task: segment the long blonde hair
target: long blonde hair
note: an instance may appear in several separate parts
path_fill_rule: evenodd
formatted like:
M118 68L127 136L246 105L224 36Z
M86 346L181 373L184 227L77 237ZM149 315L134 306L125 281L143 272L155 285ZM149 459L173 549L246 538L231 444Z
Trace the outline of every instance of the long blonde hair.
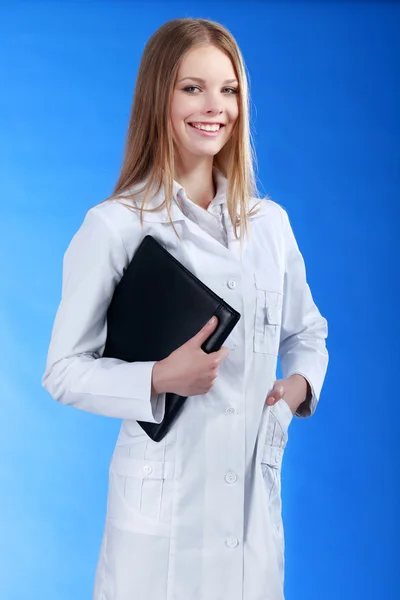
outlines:
M140 206L140 219L143 224L143 211L159 210L165 207L171 223L170 207L173 200L174 152L172 129L170 121L170 105L180 63L185 54L195 46L212 44L231 59L239 85L239 115L230 138L223 148L214 157L214 165L227 179L227 206L237 240L240 227L240 240L247 231L248 224L249 210L250 199L258 196L254 170L256 159L250 127L250 101L245 66L240 50L232 34L219 23L204 19L182 18L166 22L149 39L143 52L137 77L121 172L112 194L107 200L130 191L130 188L147 180L146 184L139 192L146 192ZM166 196L161 206L146 210L146 201L151 190L158 194L162 185Z

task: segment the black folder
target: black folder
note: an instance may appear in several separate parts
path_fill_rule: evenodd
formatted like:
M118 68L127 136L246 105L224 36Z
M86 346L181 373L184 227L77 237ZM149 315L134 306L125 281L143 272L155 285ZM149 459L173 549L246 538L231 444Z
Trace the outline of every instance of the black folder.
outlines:
M208 287L173 256L152 235L146 235L143 239L115 289L107 314L107 337L103 356L117 358L128 362L141 361L158 361L163 359L194 336L214 315L218 318L218 325L202 346L203 352L210 353L219 350L239 320L241 315ZM177 394L166 392L165 414L161 424L137 421L150 438L157 442L162 440L182 409L186 398ZM132 380L133 394L135 382Z

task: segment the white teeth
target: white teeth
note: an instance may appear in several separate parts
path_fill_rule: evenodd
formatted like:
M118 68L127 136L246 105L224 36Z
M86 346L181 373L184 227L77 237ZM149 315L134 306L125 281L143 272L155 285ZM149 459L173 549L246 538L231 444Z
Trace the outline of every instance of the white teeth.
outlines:
M220 129L220 125L219 124L213 125L204 125L192 123L193 126L199 129L205 130L206 131L215 132L219 130Z

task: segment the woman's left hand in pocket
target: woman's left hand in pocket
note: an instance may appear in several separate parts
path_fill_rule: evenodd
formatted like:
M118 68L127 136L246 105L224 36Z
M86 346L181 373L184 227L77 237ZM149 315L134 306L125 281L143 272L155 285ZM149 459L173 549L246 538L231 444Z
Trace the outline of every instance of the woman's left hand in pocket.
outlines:
M302 375L296 374L292 374L289 378L276 380L272 389L267 396L266 403L271 406L275 404L282 399L287 403L292 413L294 415L298 408L306 399L310 391L310 387L306 379Z

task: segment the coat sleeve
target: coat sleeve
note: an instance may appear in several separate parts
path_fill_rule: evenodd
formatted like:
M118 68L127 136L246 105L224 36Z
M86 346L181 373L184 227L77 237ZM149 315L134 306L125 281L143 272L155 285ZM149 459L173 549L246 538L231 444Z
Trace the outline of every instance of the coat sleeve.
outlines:
M283 298L282 318L279 353L280 357L282 374L285 379L296 373L300 374L308 381L311 392L295 413L299 417L307 417L312 415L315 411L325 377L328 363L328 353L325 341L328 335L328 326L327 321L320 313L313 300L310 288L307 282L305 264L297 243L286 211L281 206L285 260L284 291Z
M89 210L80 228L72 239L64 255L61 299L54 322L47 359L46 369L41 383L54 399L62 403L96 414L123 419L130 419L158 423L164 418L165 394L151 395L152 372L155 362L137 362L131 363L111 358L102 358L106 340L107 330L106 315L115 287L122 276L129 259L121 237L108 216L103 213L100 205Z

